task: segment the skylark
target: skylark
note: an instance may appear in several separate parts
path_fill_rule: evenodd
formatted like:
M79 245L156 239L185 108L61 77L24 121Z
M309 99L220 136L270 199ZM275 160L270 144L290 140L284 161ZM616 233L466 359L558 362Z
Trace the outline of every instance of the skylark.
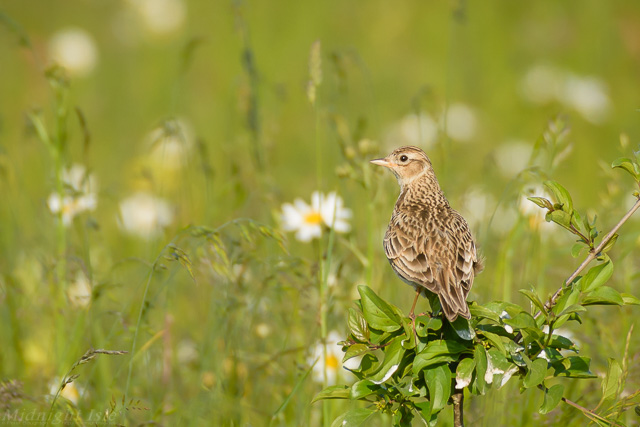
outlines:
M406 145L395 150L385 158L372 160L371 163L389 168L395 175L401 188L384 240L384 249L394 271L402 280L416 289L416 295L410 313L411 319L420 293L427 296L427 290L438 296L443 312L451 323L459 316L469 319L470 313L466 298L473 284L474 278L483 268L477 253L475 241L464 218L450 206L440 187L429 158L420 148Z

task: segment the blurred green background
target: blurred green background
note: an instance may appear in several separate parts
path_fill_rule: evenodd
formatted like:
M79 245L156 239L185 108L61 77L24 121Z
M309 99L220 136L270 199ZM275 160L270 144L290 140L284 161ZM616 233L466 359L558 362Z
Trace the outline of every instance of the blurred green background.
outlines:
M0 4L0 369L3 381L0 410L45 413L65 373L90 348L130 351L128 355L102 355L72 371L80 376L64 390L51 412L83 425L101 420L129 424L156 422L166 425L317 425L323 421L322 403L309 404L322 385L323 368L343 384L354 380L332 355L342 356L335 342L346 336L346 311L357 296L356 285L367 284L398 307L409 309L413 292L393 275L382 250L382 237L399 190L392 175L367 163L401 145L418 145L427 151L449 200L469 221L486 258L486 270L477 280L469 299L484 303L496 298L526 303L517 290L533 286L544 296L550 295L581 261L570 256L571 238L547 224L522 196L541 192L541 181L552 177L570 190L577 208L597 217L600 230L607 232L633 203L634 182L610 167L611 161L639 147L640 5L637 1L499 2L457 1L338 1L306 2L155 0L24 2L3 0ZM521 394L510 384L484 397L466 401L468 425L584 425L586 420L565 404L543 418L537 412L543 395L534 389ZM590 311L583 324L565 327L592 360L594 373L602 373L610 356L622 361L636 308L603 307ZM300 198L309 203L313 191L336 192L352 212L349 233L324 233L312 242L298 242L282 217L282 205ZM638 294L639 222L630 220L611 254L616 266L611 287ZM599 402L600 380L572 382L566 396L588 408ZM627 394L640 388L638 334L632 333L628 345ZM349 407L348 402L328 403L326 410L331 420ZM326 336L331 357L317 359L320 340ZM310 77L310 61L323 79ZM309 101L310 85L316 90L315 104Z

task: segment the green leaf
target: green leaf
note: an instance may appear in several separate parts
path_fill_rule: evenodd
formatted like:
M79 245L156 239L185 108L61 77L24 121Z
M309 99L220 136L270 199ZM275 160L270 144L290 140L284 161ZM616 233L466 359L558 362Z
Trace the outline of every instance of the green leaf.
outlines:
M500 315L492 310L484 307L480 305L473 301L469 306L472 317L477 318L486 318L492 320L497 323L501 322L500 321Z
M558 202L558 203L562 205L562 210L570 215L573 211L573 203L570 195L568 191L561 185L555 181L549 180L543 183L553 194Z
M376 329L369 329L370 337L370 342L373 344L380 344L388 340L392 335L392 333L383 331Z
M617 233L615 234L614 234L606 244L601 251L603 254L608 252L615 244L616 243L619 236Z
M541 358L537 358L532 362L526 375L523 381L523 385L525 388L529 388L537 386L542 383L546 375L548 364L547 360Z
M416 334L413 333L413 327L409 319L403 317L403 326L405 330L405 334L404 335L405 339L403 339L401 343L403 348L408 350L412 349L416 347Z
M375 409L365 408L359 408L350 410L343 414L338 417L332 422L331 427L357 427L364 424L376 411Z
M484 395L489 388L489 386L486 381L485 378L488 366L486 349L480 344L476 344L474 351L474 358L476 366L475 369L475 377L473 387L473 391L480 395Z
M544 306L544 305L535 291L531 290L526 290L522 289L518 291L526 296L542 313L546 313L547 311Z
M580 214L577 210L574 210L571 215L572 215L571 222L575 229L582 232L583 222L582 218Z
M421 418L425 425L430 426L437 426L437 412L432 415L431 406L431 401L424 401L422 402L414 402L414 404L417 409L418 414Z
M581 290L584 292L589 292L605 284L613 274L613 264L611 260L593 267L579 280Z
M460 316L456 320L449 324L454 330L457 335L462 339L468 341L472 340L476 335L474 330L471 326L469 320Z
M610 287L606 286L601 286L589 294L585 297L582 303L584 305L624 305L624 301L621 295L614 289Z
M393 374L397 371L405 351L401 344L402 340L398 338L389 345L383 349L385 356L383 361L376 372L367 379L371 380L374 384L380 384L385 382L390 379Z
M456 361L459 354L467 350L467 347L455 341L447 340L435 340L428 343L424 350L417 355L414 359L413 366L413 373L417 374L421 371L426 368L440 363Z
M576 351L577 350L574 343L569 339L563 336L559 335L553 335L549 343L548 347L558 349L564 349Z
M427 337L429 330L438 331L442 328L442 321L440 317L431 317L424 315L416 317L416 333L421 337Z
M401 427L411 427L413 418L414 418L414 414L411 407L411 410L408 405L400 405L397 410L393 411L393 425Z
M491 366L492 366L494 371L497 370L505 371L514 366L511 362L507 360L506 355L502 353L498 350L494 348L492 348L487 351L487 356ZM499 372L494 372L495 375Z
M562 384L556 384L550 388L545 390L544 400L542 405L539 410L539 413L546 414L553 410L559 403L563 397L564 387Z
M577 242L572 246L571 253L572 257L577 258L584 249L587 249L587 246L582 241Z
M559 314L558 313L558 317L561 317L565 315L569 315L573 313L586 311L586 308L578 304L574 304L567 307Z
M345 368L361 379L369 376L376 372L379 366L378 359L374 354L370 353L365 353L361 360L360 364L357 369L353 369Z
M401 320L396 314L391 306L377 295L372 289L363 285L358 286L358 291L361 297L364 317L370 326L373 328L388 332L392 332L402 328Z
M471 382L474 369L476 364L475 359L471 358L465 358L459 362L458 366L456 370L456 388L460 388L467 387Z
M431 407L432 413L438 412L446 406L451 394L451 372L447 365L440 365L424 372L425 381L429 392L429 399L432 405Z
M349 308L348 322L348 326L351 333L356 339L362 342L368 342L370 334L366 321L364 317L361 313L357 311L352 308Z
M555 314L558 314L564 310L565 308L578 302L580 295L579 287L577 286L571 285L564 289L563 293L557 301L555 305L552 310Z
M583 219L583 224L584 228L589 236L591 233L595 228L595 224L597 216L594 216L593 220L589 222L588 215L584 215L586 216Z
M416 385L416 380L419 380L419 378L411 375L410 366L403 365L403 371L399 372L400 380L394 383L394 387L404 396L408 398L416 397L420 396L425 397L427 393L426 387L421 382L420 385ZM386 385L380 385L378 389L384 389L385 393L388 390Z
M571 230L571 215L563 210L554 210L556 211L548 212L545 216L545 220L548 222L552 222L556 223L569 230Z
M547 208L545 209L553 210L553 206L551 202L545 198L541 197L527 197L527 199L534 203L541 208Z
M491 344L498 350L503 354L506 355L507 353L506 348L505 348L502 340L499 335L489 332L485 330L479 330L480 334L484 335Z
M553 376L557 376L573 378L596 378L597 376L593 375L590 370L590 358L579 356L570 356L552 364L552 366L555 371Z
M377 390L380 390L380 386L375 384L366 378L365 380L358 381L351 386L349 393L349 398L353 400L361 399L372 394L376 393Z
M640 173L640 169L635 161L627 157L622 157L615 160L612 164L612 168L620 168L624 170L630 174L634 179L637 183L639 181Z
M522 329L531 328L536 329L537 325L535 320L531 314L524 312L520 312L514 317L510 319L504 317L503 322L513 328L518 330Z
M371 350L370 349L366 344L357 343L348 347L348 348L343 359L343 363L348 360L352 358L363 354Z
M602 390L603 394L601 402L611 398L616 398L620 389L622 373L622 368L617 360L610 358L608 360L608 370L606 375L603 379L602 384Z
M626 293L622 293L620 294L623 300L625 305L640 305L640 299L630 294Z
M328 399L349 399L349 388L344 385L333 385L335 386L330 386L319 392L313 399L311 403L315 403L316 401Z

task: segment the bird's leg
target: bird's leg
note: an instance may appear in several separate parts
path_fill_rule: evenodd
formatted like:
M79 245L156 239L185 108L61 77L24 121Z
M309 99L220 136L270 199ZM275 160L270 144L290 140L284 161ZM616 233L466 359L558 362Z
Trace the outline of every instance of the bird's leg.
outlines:
M419 289L417 289L415 298L414 299L410 312L409 317L413 320L415 320L415 316L414 312L415 308L416 305L421 292L421 290Z
M416 291L416 295L413 302L410 312L409 317L411 319L413 328L414 334L416 334L416 330L415 321L416 317L414 313L415 307L421 292L421 291L422 290L418 289Z

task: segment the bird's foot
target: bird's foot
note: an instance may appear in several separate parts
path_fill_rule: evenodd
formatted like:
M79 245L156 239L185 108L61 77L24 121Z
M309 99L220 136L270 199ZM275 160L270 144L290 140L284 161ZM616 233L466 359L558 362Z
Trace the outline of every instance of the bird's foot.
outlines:
M412 311L409 315L409 317L411 320L412 327L413 333L416 339L418 338L416 330L416 322L415 324L416 317L415 313Z

